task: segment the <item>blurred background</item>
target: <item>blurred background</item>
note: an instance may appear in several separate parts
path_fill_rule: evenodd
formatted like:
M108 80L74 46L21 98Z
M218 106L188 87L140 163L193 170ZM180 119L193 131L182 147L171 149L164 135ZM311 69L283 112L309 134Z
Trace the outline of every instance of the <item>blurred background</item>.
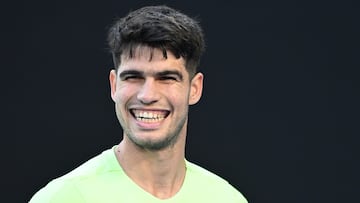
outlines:
M110 97L108 77L113 61L107 50L106 39L107 29L114 20L141 6L164 4L175 8L199 20L205 33L207 47L199 68L205 75L205 83L202 101L191 107L186 154L187 159L196 163L225 178L247 197L250 203L311 203L360 202L359 194L359 120L360 87L359 83L360 25L359 3L355 1L297 1L293 0L217 1L143 1L139 0L125 1L104 0L100 1L33 1L1 2L1 30L2 98L3 108L1 132L5 197L10 202L27 202L32 195L52 179L68 172L85 161L118 143L123 135L114 112L114 105Z

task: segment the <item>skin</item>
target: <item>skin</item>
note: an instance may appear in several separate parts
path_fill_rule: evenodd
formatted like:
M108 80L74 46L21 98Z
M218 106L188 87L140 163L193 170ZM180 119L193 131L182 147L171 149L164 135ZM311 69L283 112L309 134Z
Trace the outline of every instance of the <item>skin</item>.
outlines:
M132 180L145 190L156 197L162 199L166 199L171 197L179 191L183 182L186 172L184 159L185 153L185 144L188 115L188 107L198 102L201 97L203 85L203 76L200 72L191 78L185 67L185 60L182 58L177 59L171 52L167 51L167 59L164 58L161 50L154 49L152 57L150 57L151 49L145 46L141 46L136 49L133 58L122 56L122 61L117 71L112 70L109 77L111 89L111 96L115 104L116 113L124 132L123 139L117 147L116 152L117 159L125 172Z

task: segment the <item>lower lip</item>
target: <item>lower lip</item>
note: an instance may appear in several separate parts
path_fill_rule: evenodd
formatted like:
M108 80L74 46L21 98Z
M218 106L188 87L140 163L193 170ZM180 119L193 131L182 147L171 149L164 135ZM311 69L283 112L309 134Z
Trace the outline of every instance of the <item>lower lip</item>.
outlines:
M163 121L164 120L157 122L146 122L140 121L135 119L135 121L138 127L139 126L141 129L146 130L154 130L158 129Z

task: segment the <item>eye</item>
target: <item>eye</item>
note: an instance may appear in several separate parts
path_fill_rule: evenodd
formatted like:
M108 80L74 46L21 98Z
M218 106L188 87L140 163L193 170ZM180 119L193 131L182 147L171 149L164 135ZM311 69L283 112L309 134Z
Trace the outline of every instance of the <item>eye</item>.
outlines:
M176 71L172 70L166 70L161 72L160 72L156 74L156 79L160 81L167 82L178 82L182 81L183 78L181 73L175 70Z
M130 75L123 75L121 78L122 81L137 81L143 79L143 77L139 75L134 75L128 74Z
M123 81L135 81L140 80L144 78L142 73L138 71L134 70L126 70L122 72L119 75L120 79Z
M125 80L137 79L141 79L141 77L137 75L130 75L126 76L122 79Z
M178 78L174 76L162 76L158 79L160 80L165 81L178 81Z

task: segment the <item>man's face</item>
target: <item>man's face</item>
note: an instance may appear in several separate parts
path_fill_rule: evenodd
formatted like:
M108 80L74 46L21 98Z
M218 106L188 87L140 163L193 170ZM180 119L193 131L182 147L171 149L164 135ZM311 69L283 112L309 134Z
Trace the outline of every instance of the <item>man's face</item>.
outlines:
M200 99L202 91L203 76L200 72L191 79L185 68L185 62L183 58L176 59L171 52L167 51L167 60L163 56L162 51L157 49L153 50L153 56L150 58L150 49L147 47L139 47L135 52L132 58L127 57L123 57L120 65L117 71L112 70L110 74L111 94L112 98L115 103L116 113L122 127L124 131L124 135L137 145L143 148L153 150L159 150L174 144L179 136L186 136L186 131L188 111L188 105L194 104Z

